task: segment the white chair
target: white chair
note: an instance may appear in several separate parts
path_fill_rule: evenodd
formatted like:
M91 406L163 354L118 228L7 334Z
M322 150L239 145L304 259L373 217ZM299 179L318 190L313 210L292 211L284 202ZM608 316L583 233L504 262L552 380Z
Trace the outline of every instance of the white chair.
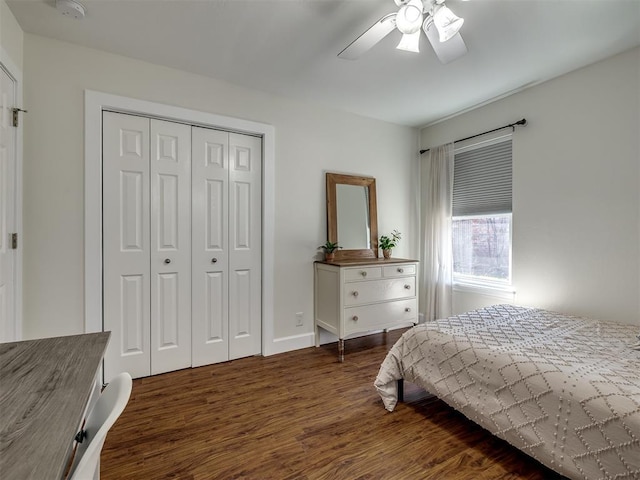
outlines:
M86 435L82 442L78 443L69 479L74 480L98 480L100 476L100 456L108 431L120 416L127 404L132 390L132 379L129 373L124 372L115 377L105 388L88 416L83 429Z

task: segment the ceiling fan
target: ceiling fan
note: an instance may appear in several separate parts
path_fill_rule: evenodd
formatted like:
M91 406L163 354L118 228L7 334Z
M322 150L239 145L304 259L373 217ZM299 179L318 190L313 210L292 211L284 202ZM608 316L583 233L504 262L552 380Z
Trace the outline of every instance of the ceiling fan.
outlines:
M414 52L419 52L420 31L424 31L438 59L444 64L449 63L467 53L467 48L459 32L464 20L456 16L449 8L444 5L444 0L394 0L399 10L384 16L337 55L341 59L355 60L379 42L397 28L402 34L398 49Z

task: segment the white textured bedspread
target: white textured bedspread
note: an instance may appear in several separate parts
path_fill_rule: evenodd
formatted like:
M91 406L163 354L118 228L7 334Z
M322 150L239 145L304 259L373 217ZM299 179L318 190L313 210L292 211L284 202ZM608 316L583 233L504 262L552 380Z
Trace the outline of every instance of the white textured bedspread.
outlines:
M421 386L491 432L558 472L572 479L640 479L640 351L632 349L639 327L568 316L543 310L505 305L498 305L417 326L406 332L391 349L381 366L375 384L387 410L392 411L397 404L397 379L403 379Z

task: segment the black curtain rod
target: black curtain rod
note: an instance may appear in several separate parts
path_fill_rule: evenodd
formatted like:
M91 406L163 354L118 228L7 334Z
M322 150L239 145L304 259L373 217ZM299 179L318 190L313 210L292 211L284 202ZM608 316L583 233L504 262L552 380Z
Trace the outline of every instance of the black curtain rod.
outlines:
M528 123L525 118L513 123L484 132L467 137L453 141L456 143L471 139L480 136L497 131L507 128L511 128L514 132L516 126L524 126ZM425 153L431 149L424 149L420 150L420 154Z

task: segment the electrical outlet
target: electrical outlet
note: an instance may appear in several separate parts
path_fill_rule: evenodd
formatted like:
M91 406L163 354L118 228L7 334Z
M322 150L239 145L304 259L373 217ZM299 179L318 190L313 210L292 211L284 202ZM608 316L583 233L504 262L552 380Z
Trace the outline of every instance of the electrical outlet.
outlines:
M296 326L303 326L304 321L303 323L304 317L303 312L297 312L295 315L296 322Z

